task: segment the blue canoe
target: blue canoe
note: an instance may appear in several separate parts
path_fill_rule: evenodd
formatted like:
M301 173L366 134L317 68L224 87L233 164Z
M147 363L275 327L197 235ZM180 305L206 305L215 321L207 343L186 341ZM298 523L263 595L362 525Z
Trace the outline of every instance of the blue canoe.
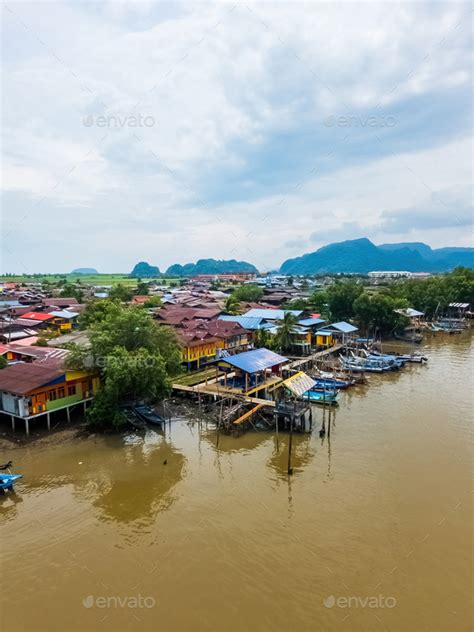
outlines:
M4 491L12 489L13 485L14 482L19 479L24 475L18 474L0 474L0 490Z

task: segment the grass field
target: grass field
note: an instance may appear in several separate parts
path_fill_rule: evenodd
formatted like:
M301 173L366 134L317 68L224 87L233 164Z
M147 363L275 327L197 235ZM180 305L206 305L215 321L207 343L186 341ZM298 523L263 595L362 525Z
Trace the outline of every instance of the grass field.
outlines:
M78 282L89 285L101 285L105 286L121 284L127 286L133 287L137 285L137 279L128 276L124 274L86 274L82 275L74 274L39 274L37 275L24 275L4 276L0 275L0 283L14 282L17 283L39 283L48 282L52 284L56 284L61 280L65 280L69 283L74 283ZM167 284L170 282L177 281L177 279L166 279L162 278L152 279L142 279L147 282L156 282L160 284Z

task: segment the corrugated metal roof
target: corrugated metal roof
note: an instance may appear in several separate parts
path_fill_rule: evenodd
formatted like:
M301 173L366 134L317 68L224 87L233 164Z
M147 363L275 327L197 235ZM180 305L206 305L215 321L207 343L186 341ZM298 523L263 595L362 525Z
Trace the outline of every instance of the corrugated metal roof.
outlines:
M0 391L8 392L23 395L52 381L65 373L64 369L53 366L48 366L43 363L20 363L8 366L0 371Z
M342 322L339 322L327 325L327 327L334 329L343 333L351 333L359 330L358 329L358 328L344 321L340 321Z
M298 322L299 325L306 326L310 326L324 323L327 322L323 319L319 318L306 318L299 321Z
M246 312L243 316L247 317L260 318L268 320L283 320L285 313L290 313L296 316L296 317L300 316L303 312L302 310L293 310L271 309L263 309L253 308Z
M57 310L59 311L54 311L50 312L50 314L56 317L64 318L68 319L73 318L79 316L79 313L66 310Z
M316 382L310 377L303 372L299 372L291 377L284 381L284 385L292 392L299 397L309 390L314 386Z
M254 373L286 362L289 359L265 348L260 348L231 356L225 359L225 362L248 373Z
M36 321L46 321L54 317L50 313L38 312L30 311L32 312L26 312L28 313L22 315L22 319L24 319Z
M322 330L318 330L316 333L316 335L327 336L332 336L333 332Z
M470 303L450 303L449 306L450 307L465 309L468 307L469 307Z
M242 327L249 330L259 329L261 324L263 320L262 318L255 317L227 315L222 315L217 318L220 320L239 323L238 324Z

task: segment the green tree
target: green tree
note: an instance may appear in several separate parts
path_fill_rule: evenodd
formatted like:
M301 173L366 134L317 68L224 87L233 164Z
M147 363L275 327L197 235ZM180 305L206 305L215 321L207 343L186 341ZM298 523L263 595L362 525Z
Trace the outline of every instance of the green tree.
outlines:
M329 297L327 292L323 290L315 290L312 294L308 300L308 307L321 314L329 317L329 307L328 303L329 301Z
M277 346L282 352L288 351L291 349L293 338L298 320L296 316L290 312L286 312L282 320L278 321L276 338Z
M65 297L69 298L72 297L76 299L78 303L82 303L84 299L84 292L77 284L67 283L62 286L62 288L60 293L60 297Z
M92 324L104 321L110 312L116 312L119 308L118 302L107 299L96 299L88 302L83 312L78 318L78 322L80 329L88 329Z
M0 370L4 368L9 364L4 356L0 356Z
M276 348L276 343L275 336L266 329L260 329L255 332L254 337L254 344L256 348L261 348L263 347L272 350Z
M123 302L128 302L132 299L133 295L133 291L129 288L120 283L110 289L109 294L109 299L117 299Z
M239 301L248 302L258 302L263 296L263 289L255 284L244 284L239 287L233 292L233 296Z
M152 295L143 305L147 308L153 308L160 307L162 303L161 298L160 296L156 295Z
M138 279L136 294L140 296L144 296L149 294L149 283L141 281L142 280Z
M121 405L141 399L155 400L164 396L170 391L171 376L179 372L181 357L180 348L173 330L167 327L157 325L146 311L137 306L122 306L113 302L104 318L92 322L89 330L90 348L72 346L68 364L72 368L94 368L99 374L101 381L101 387L88 412L88 421L94 428L102 430L116 430L121 428L125 422L125 418L121 411Z
M225 312L231 315L236 315L240 313L240 303L235 294L232 294L227 297L224 307Z
M367 292L363 292L354 302L353 309L355 319L368 333L371 329L382 334L402 329L409 323L409 319L399 314L394 310L408 306L406 300L402 299L396 299L388 295L382 294L369 295Z
M327 292L328 300L328 305L331 318L335 320L350 319L354 314L353 306L354 302L363 291L363 286L355 280L345 280L343 281L336 281L336 283L328 288Z

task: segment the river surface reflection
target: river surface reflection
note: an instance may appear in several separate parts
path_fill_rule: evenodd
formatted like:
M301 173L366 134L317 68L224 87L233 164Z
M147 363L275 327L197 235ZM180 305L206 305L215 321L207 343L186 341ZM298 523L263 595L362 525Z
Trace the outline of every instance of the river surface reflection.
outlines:
M319 437L322 409L314 407L314 434L293 436L292 480L287 477L288 434L248 433L238 438L220 435L218 448L212 426L175 422L164 436L149 429L145 436L105 437L33 443L4 453L25 476L16 497L0 500L2 589L0 627L6 630L343 630L470 630L472 531L471 496L472 346L469 333L455 338L431 338L423 350L431 357L428 366L411 366L399 374L372 376L368 387L358 387L343 394L328 436ZM153 600L152 608L108 601L103 608L101 598L132 598L139 595Z

